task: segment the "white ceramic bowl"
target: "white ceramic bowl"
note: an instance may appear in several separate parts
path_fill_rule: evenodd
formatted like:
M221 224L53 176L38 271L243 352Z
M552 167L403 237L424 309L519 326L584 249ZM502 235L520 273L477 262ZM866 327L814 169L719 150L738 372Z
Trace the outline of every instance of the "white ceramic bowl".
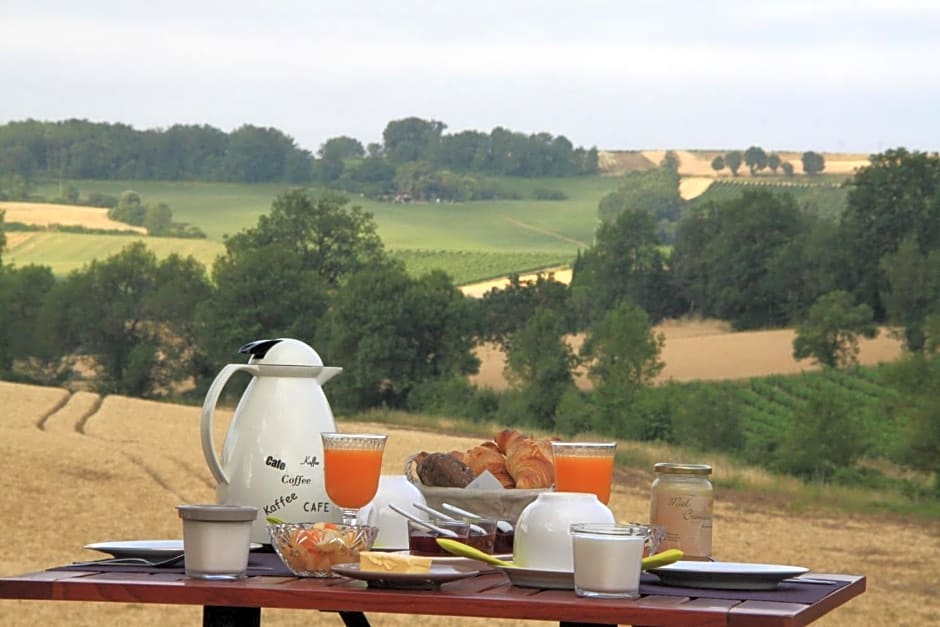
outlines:
M532 569L573 572L573 553L570 526L575 523L615 523L614 513L591 493L555 492L545 492L523 510L516 524L513 561L519 566Z
M388 508L390 503L423 519L427 518L426 514L414 508L413 503L427 504L425 498L418 488L403 475L381 475L377 492L370 504L360 510L358 518L358 523L378 527L379 531L373 545L374 549L397 550L407 550L409 546L409 537L407 521L404 517Z

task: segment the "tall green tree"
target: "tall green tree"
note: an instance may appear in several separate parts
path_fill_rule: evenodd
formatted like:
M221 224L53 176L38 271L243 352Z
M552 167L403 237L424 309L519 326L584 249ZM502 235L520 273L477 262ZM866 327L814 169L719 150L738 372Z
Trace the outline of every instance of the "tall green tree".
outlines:
M851 180L845 209L842 218L842 240L846 249L845 263L841 280L843 286L853 291L859 301L867 303L873 308L877 319L883 319L885 311L880 295L887 291L888 285L881 259L887 254L895 252L907 237L913 238L921 255L940 248L940 155L896 149L871 156L869 166L860 169Z
M0 264L0 376L9 377L14 375L14 365L27 363L33 359L42 357L42 344L46 341L36 323L46 297L55 285L55 279L50 269L45 266L30 265L18 268ZM4 240L2 211L0 211L0 252L2 249ZM28 371L25 376L31 376Z
M637 416L633 406L642 388L652 382L665 365L659 358L664 342L664 336L653 332L648 315L640 308L624 300L606 313L602 319L592 326L580 350L580 359L588 366L588 375L594 385L593 397L597 408L596 418L601 423L592 425L595 429L611 431L645 440L645 426L631 420Z
M940 313L940 248L930 251L927 255L921 252L913 236L908 236L900 245L896 252L887 254L882 258L880 265L886 276L888 287L880 296L884 304L889 321L902 326L905 344L908 350L916 352L924 349L927 337L925 326L927 317L932 313Z
M209 362L222 363L230 360L236 349L245 342L266 337L287 336L322 345L328 341L327 309L331 296L352 275L376 263L384 263L385 253L372 216L357 206L349 206L347 198L333 194L314 195L308 190L293 189L275 198L270 214L260 216L257 225L226 239L226 252L216 260L213 270L216 289L200 311L200 344Z
M711 166L714 171L718 173L725 168L726 164L723 156L718 154L711 162Z
M347 136L338 136L329 139L321 145L318 151L318 155L322 158L329 156L337 158L341 160L346 159L362 158L365 154L365 150L361 142L354 138Z
M743 156L745 165L749 168L751 175L754 176L761 170L768 166L768 158L766 153L760 146L751 146L745 151Z
M687 216L680 225L675 252L673 256L676 278L690 302L701 314L727 320L740 329L786 324L792 315L793 303L800 301L798 276L792 276L792 271L805 237L805 224L793 199L789 194L778 195L762 190L756 191L746 190L739 197L710 205Z
M641 209L626 209L613 222L604 222L597 229L594 246L583 254L576 263L570 288L572 301L582 325L598 320L609 310L623 300L629 300L646 310L653 319L657 321L675 312L675 303L665 256L661 250L655 220L651 214Z
M556 280L552 274L538 273L535 280L522 280L518 274L511 275L505 287L493 288L483 295L479 303L482 327L481 334L483 339L498 344L507 354L511 348L512 338L538 310L551 310L561 318L563 327L566 332L573 332L575 328L574 316L570 306L568 287Z
M825 160L822 154L812 151L807 151L802 154L801 159L803 169L805 174L810 175L819 175L825 168Z
M793 355L795 359L811 358L821 365L833 368L847 367L857 364L859 351L859 337L874 338L878 333L878 328L874 322L871 308L866 304L854 304L850 293L838 290L822 296L810 309L805 319L796 327L796 336L793 342Z
M174 383L187 379L192 373L175 360L182 352L193 350L185 341L187 325L195 318L195 311L209 290L204 268L198 262L173 256L161 261L141 242L136 242L107 259L94 261L84 269L73 272L54 288L44 303L42 332L54 341L49 343L61 351L58 356L90 355L94 360L97 372L96 386L101 392L150 397L166 395Z
M477 371L480 362L471 354L476 325L471 312L472 305L454 285L446 273L435 271L417 279L410 278L400 264L387 262L356 272L333 297L330 310L331 335L327 354L331 363L345 368L343 375L336 380L332 396L343 409L356 410L379 406L405 408L410 392L423 383L434 380L447 380Z
M555 424L556 412L565 393L574 388L573 369L578 361L566 340L563 320L558 314L550 310L538 310L514 335L507 358L505 375L517 394L520 410L526 417L528 422L550 430Z
M777 174L777 170L781 167L782 161L779 155L775 151L767 156L767 166L772 172L775 176Z
M724 162L734 176L738 176L738 171L743 162L743 155L741 151L729 151L724 157Z
M390 121L386 126L383 132L384 152L387 159L392 163L397 165L413 161L434 161L441 136L446 127L444 123L432 120L425 120L415 117L411 117L402 119Z

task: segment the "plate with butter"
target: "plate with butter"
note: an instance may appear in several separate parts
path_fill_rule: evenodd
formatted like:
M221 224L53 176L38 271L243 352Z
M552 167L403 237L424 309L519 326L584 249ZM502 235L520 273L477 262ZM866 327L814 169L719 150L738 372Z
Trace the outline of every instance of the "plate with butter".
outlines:
M434 588L444 583L477 575L480 571L456 569L450 566L434 565L430 557L422 557L380 552L362 551L360 555L360 562L333 565L332 571L343 576L366 581L370 586L383 587Z

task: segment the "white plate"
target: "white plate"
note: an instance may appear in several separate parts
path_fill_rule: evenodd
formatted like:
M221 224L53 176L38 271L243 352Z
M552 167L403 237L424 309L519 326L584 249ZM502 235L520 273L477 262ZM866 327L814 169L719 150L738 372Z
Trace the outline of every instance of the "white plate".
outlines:
M489 570L493 570L495 567L482 561L465 557L449 555L441 556L430 556L432 559L432 565L447 566L460 570L476 570L480 571ZM502 554L493 556L497 558L508 562L512 559L512 554ZM402 555L411 555L410 551L406 550L402 551L395 552Z
M102 542L85 545L85 549L103 552L117 558L128 557L137 557L147 559L168 558L183 553L183 540L138 540L136 541L124 541ZM253 550L261 548L262 544L252 543L249 547Z
M498 569L506 574L513 586L553 589L574 590L574 576L573 571L560 571L514 567L503 567L497 566Z
M402 587L406 588L421 587L433 587L448 582L477 575L480 571L461 570L448 566L439 566L432 563L429 573L410 574L402 573L390 573L374 571L361 571L358 563L337 564L332 567L333 572L348 577L367 581L370 585L382 587Z
M679 561L669 565L648 570L658 576L663 584L678 586L715 589L764 590L776 588L782 580L809 572L808 568L784 565L726 562Z

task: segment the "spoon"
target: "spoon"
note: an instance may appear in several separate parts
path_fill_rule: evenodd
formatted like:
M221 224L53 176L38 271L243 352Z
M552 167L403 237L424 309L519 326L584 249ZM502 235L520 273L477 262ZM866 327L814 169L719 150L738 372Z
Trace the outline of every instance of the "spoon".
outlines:
M441 547L452 554L477 560L497 566L509 568L515 568L520 567L512 562L501 560L476 548L455 540L439 538L435 541ZM683 551L676 549L669 549L642 559L642 570L663 566L680 560L683 556Z
M456 514L473 518L485 518L478 515L453 505L446 503L442 503L442 508ZM513 531L513 525L507 521L503 520L497 520L497 526L498 530L504 533L509 533Z
M454 531L440 527L416 517L406 511L399 508L393 504L389 504L389 508L411 521L446 538L457 538L458 536Z
M463 522L458 519L420 503L415 502L412 506L431 515L446 521L459 522ZM487 535L486 530L478 525L470 523L469 528L474 535Z

